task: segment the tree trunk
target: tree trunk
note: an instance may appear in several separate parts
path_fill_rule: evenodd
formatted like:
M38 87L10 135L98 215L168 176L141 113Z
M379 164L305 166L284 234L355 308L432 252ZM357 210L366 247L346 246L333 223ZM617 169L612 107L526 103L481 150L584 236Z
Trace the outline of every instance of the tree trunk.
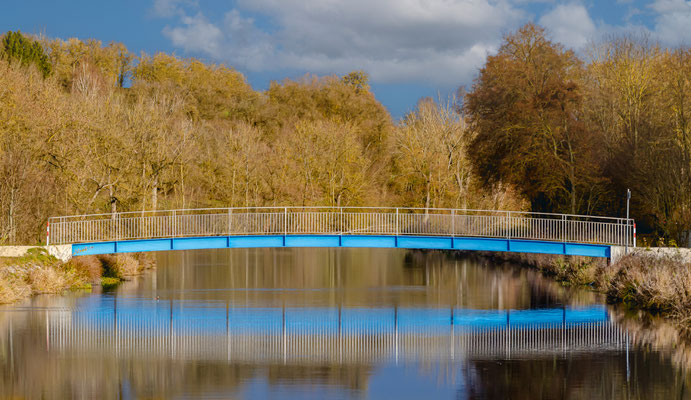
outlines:
M109 186L109 193L110 203L111 213L114 214L117 212L117 199L115 198L113 185L111 183Z
M151 200L152 204L152 210L157 210L157 202L158 182L158 177L156 176L153 181L152 184Z
M576 180L575 167L574 154L572 146L570 140L568 143L570 164L569 162L569 177L571 189L570 191L571 197L571 214L576 214Z
M425 214L428 214L430 206L431 199L431 195L430 193L431 189L431 185L428 179L427 183L426 188L425 211Z
M16 244L16 238L15 213L15 205L16 189L12 188L10 191L10 197L8 215L8 235L10 244Z

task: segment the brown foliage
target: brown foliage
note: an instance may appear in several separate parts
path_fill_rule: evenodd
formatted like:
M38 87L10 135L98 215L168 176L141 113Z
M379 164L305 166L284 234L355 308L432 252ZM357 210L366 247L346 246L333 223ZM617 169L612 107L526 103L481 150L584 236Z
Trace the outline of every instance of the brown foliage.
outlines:
M95 255L88 255L86 256L77 256L72 258L67 264L67 269L74 269L80 275L85 276L88 282L94 282L98 281L103 273L103 264Z
M98 260L102 263L103 269L103 276L121 279L137 275L143 270L143 266L139 262L133 255L127 254L110 254L106 255L101 255L97 256Z
M465 107L476 135L470 150L471 159L486 184L501 182L515 185L530 202L533 211L591 212L598 204L599 199L592 186L599 183L595 151L599 148L595 137L582 125L580 115L583 99L581 86L582 64L573 53L546 39L543 29L533 24L528 24L506 38L497 55L489 57L472 90L466 97Z
M614 270L609 273L613 276L606 287L606 291L610 299L646 310L671 316L687 325L691 320L691 294L688 290L691 286L691 263L684 261L679 255L660 255L639 251L624 257L613 266Z
M275 82L264 92L253 91L242 74L229 67L162 54L140 57L133 67L134 58L122 44L75 40L47 42L54 73L46 79L34 69L0 61L0 243L40 243L44 238L45 219L54 215L215 206L319 205L391 205L525 209L590 213L617 214L622 207L615 194L634 188L633 216L645 223L643 228L686 244L691 238L691 161L689 49L668 50L633 40L610 40L594 48L590 62L580 61L574 53L546 39L541 28L531 24L506 37L498 54L489 57L459 115L454 103L424 101L397 126L373 95L364 72ZM122 88L122 82L132 74L132 88Z

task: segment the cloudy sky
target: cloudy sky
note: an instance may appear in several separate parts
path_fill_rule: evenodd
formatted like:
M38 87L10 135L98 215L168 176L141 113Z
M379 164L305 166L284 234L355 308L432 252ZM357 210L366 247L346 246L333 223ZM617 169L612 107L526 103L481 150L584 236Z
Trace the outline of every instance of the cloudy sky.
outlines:
M530 20L546 27L552 38L582 53L589 42L624 32L645 33L669 47L691 43L691 0L584 0L562 1L538 0L123 0L104 2L89 0L52 1L22 0L4 4L0 13L0 31L15 30L55 37L97 38L105 42L120 41L135 53L174 52L180 56L192 56L213 62L223 62L243 72L255 89L265 89L271 80L298 78L306 73L325 74L341 74L360 69L369 73L375 94L397 119L412 108L420 97L451 94L461 85L470 85L488 54L495 52L503 36Z

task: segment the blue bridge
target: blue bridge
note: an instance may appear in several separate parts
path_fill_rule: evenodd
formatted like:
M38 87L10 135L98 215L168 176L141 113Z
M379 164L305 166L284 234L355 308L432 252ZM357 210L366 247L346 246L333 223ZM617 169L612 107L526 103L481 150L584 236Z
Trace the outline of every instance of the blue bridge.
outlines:
M203 249L265 247L352 247L496 251L586 256L612 258L612 247L635 246L635 226L633 220L629 219L578 215L478 210L350 207L270 207L265 208L238 208L150 211L58 217L51 218L48 225L47 242L51 245L71 245L72 256L134 252Z

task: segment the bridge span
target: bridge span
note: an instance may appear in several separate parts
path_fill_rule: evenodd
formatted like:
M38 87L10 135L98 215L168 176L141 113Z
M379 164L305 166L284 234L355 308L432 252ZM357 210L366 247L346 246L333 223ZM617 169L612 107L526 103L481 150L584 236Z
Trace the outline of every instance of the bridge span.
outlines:
M48 245L71 245L71 255L83 255L154 251L224 248L274 247L353 247L501 251L585 256L612 258L612 247L635 246L635 225L632 219L578 215L504 211L444 209L348 207L264 207L260 208L217 208L131 212L53 217L48 221L47 240Z

